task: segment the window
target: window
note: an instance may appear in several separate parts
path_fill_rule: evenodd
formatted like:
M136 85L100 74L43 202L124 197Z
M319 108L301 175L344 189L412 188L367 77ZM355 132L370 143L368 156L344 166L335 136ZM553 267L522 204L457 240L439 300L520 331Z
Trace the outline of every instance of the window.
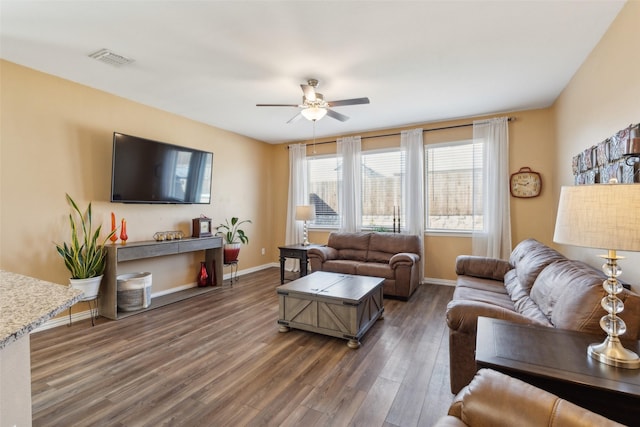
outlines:
M425 152L426 186L425 184L426 226L427 231L463 231L467 232L483 229L482 211L482 196L483 144L469 140L443 144L425 145Z
M340 225L340 221L338 213L338 180L337 157L335 156L317 156L307 159L307 167L310 204L315 205L316 215L316 219L310 223L316 227L338 228Z
M398 218L396 209L402 205L402 186L401 181L404 170L404 160L401 151L397 149L362 153L362 228L380 231L392 231L395 225L400 228L400 222Z
M362 152L362 228L380 231L392 231L397 207L401 206L401 178L404 171L404 163L400 149L391 150ZM338 209L338 188L339 180L337 157L333 156L318 156L307 159L308 181L311 204L315 205L316 213L316 220L311 224L315 227L340 228L340 219ZM397 226L401 224L398 219Z

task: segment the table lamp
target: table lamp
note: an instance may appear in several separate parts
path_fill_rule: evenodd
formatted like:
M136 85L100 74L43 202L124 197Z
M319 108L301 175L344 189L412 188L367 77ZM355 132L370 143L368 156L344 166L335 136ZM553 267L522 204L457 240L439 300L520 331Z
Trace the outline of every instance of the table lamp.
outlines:
M614 366L631 369L640 368L640 357L622 346L619 336L625 334L626 326L623 320L616 315L624 309L623 302L616 296L624 289L617 278L622 272L616 261L624 257L617 256L616 250L631 251L640 251L640 184L618 184L616 180L607 184L583 185L565 187L561 189L553 242L583 247L606 249L607 255L599 255L607 261L602 268L607 277L602 286L608 294L602 299L601 306L609 313L601 318L600 325L607 334L607 338L601 343L591 344L588 348L588 354L599 362Z
M303 226L303 241L302 246L307 246L311 244L308 240L308 236L307 221L315 219L315 205L301 205L296 207L295 219L300 221L304 221Z

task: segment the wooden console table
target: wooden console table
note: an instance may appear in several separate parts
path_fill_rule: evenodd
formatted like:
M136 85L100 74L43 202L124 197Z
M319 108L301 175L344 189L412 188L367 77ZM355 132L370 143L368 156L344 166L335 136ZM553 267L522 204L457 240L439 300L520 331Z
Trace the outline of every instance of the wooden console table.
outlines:
M548 391L566 400L616 421L628 425L636 425L640 419L640 370L619 368L600 363L587 354L587 346L593 342L603 342L603 337L577 332L541 326L518 324L492 318L478 317L476 361L479 368L490 368L520 379L535 386ZM640 351L640 341L624 342L626 348L636 352Z
M205 250L205 259L208 275L212 277L211 267L215 261L216 284L223 285L223 263L222 238L217 236L210 237L191 238L169 241L148 241L128 243L124 245L107 245L107 261L99 299L100 315L115 320L163 305L161 297L172 302L191 297L207 291L212 288L195 288L180 292L180 297L173 294L155 298L149 308L130 312L117 312L117 284L118 266L122 262Z

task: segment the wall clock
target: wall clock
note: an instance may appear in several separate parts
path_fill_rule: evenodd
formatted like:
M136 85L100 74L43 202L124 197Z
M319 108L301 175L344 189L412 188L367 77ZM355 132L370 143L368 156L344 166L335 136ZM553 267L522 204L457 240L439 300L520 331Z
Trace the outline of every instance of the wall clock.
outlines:
M542 183L540 174L532 170L528 167L523 167L517 172L513 173L510 177L510 192L513 197L524 198L529 198L538 196L540 194Z
M212 236L211 218L202 217L192 219L192 237L205 237Z

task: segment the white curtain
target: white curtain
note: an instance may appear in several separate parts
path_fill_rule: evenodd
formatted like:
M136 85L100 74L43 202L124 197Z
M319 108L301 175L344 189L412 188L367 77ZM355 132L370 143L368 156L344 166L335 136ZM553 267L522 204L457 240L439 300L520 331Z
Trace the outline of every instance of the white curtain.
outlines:
M418 235L422 246L424 246L424 210L425 206L424 199L424 156L423 133L423 129L414 129L401 131L401 150L404 156L405 168L405 172L402 177L402 212L404 215L404 232L407 234ZM420 281L424 277L423 273L424 261L424 247L422 247L423 258L419 263Z
M287 245L301 243L303 239L303 227L302 222L295 220L296 206L309 204L308 195L307 175L306 146L302 144L293 144L289 146L289 186L285 243ZM299 260L287 258L285 265L285 269L292 271L299 271Z
M510 197L509 186L509 160L508 117L473 122L473 136L474 144L483 143L483 176L482 180L474 178L474 213L482 212L483 230L475 230L472 235L472 254L475 255L495 258L508 259L511 251Z
M361 139L358 135L354 137L337 138L338 177L339 181L338 192L338 200L341 219L340 232L356 232L361 230Z

